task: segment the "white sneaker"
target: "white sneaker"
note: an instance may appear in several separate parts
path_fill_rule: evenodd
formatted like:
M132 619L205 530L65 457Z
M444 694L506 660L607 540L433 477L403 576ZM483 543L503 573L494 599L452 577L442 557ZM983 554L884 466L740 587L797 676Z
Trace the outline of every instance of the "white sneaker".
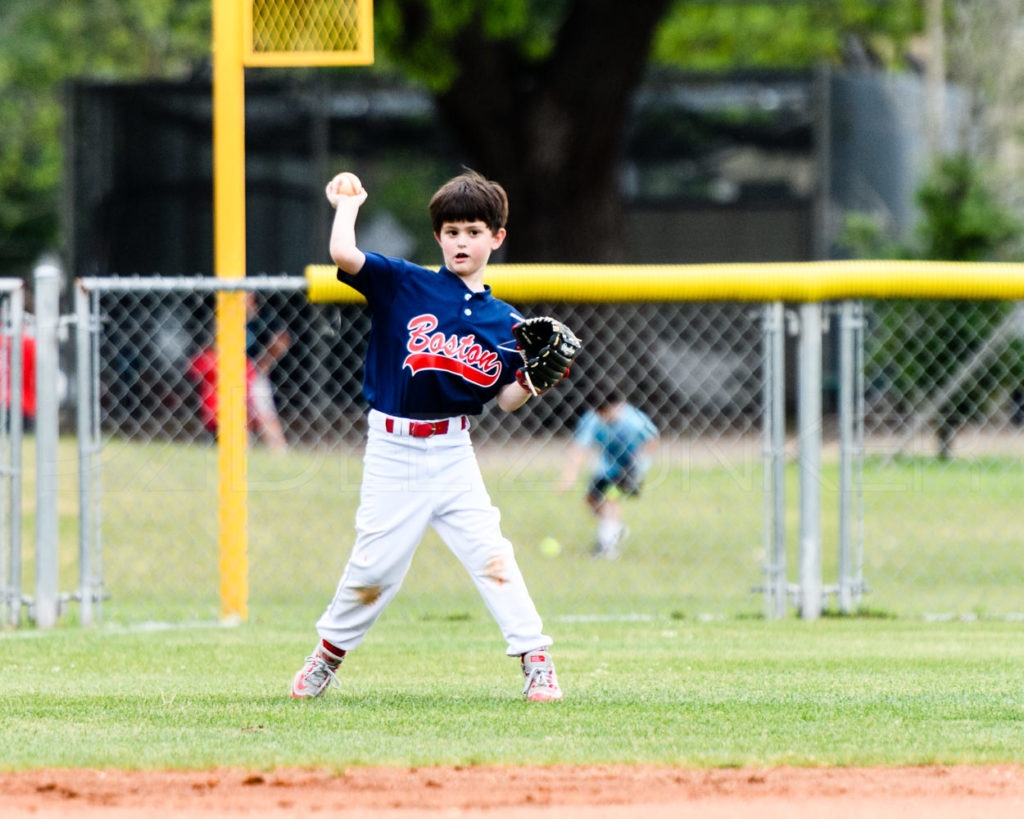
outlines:
M329 686L341 687L334 674L341 663L331 663L322 656L322 646L318 645L313 654L306 658L305 664L296 674L291 685L291 697L295 699L312 698L318 697L324 694Z
M615 560L620 556L621 552L619 547L629 534L629 529L623 524L616 532L613 537L606 542L598 540L595 544L592 554L593 558L601 558L609 560Z
M524 653L521 658L521 663L525 681L523 692L528 701L559 701L563 699L563 695L558 683L553 661L547 648Z

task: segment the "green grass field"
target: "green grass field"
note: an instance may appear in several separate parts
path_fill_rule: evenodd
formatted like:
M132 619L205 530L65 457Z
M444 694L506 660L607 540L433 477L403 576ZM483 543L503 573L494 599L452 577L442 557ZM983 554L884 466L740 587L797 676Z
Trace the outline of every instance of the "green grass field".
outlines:
M503 656L493 625L483 618L436 623L388 614L340 670L341 685L319 701L292 702L287 684L313 642L309 623L251 624L236 628L104 629L7 634L0 638L0 739L3 769L42 767L200 768L227 765L269 768L280 765L392 765L647 762L693 766L872 765L1024 761L1024 647L1017 625L991 622L930 624L871 620L681 623L553 623L560 677L568 699L555 705L524 703L515 661Z
M360 477L358 457L296 452L281 460L255 449L250 456L249 620L236 628L218 626L215 449L171 444L129 445L113 442L105 448L102 499L106 588L102 626L80 629L74 602L56 629L0 632L0 767L174 767L314 765L651 762L698 766L943 764L1024 761L1024 646L1016 619L1023 579L1018 542L1019 499L1024 493L1024 467L1012 457L947 463L913 459L865 464L865 576L872 588L859 616L764 621L759 594L763 498L758 457L721 465L670 460L660 464L643 498L629 509L632 537L621 561L609 563L588 559L590 525L578 496L556 495L557 457L534 471L516 457L482 457L488 483L549 631L567 701L529 706L521 699L519 671L462 569L429 533L399 596L340 672L342 687L316 703L291 702L289 680L315 642L314 622L329 599L347 554ZM61 588L76 584L76 506L73 489L61 493ZM825 524L825 577L834 571L835 529ZM546 534L557 534L565 549L554 558L535 547ZM795 468L790 470L787 506L795 533L797 500ZM825 506L835 503L835 465L825 465ZM33 565L28 559L23 582L30 594ZM26 542L31 542L33 522L27 499ZM795 577L795 535L788 560ZM74 475L73 451L63 458Z
M755 441L732 460L697 458L678 446L657 461L641 499L626 504L631 533L623 559L613 565L588 559L594 525L582 502L582 485L566 496L556 491L561 445L553 442L539 449L491 448L480 452L487 482L537 603L547 616L641 616L658 618L757 617L764 609L763 597L751 590L763 583L765 504L761 456ZM1024 458L991 456L947 462L911 457L888 464L874 457L865 462L863 575L869 590L860 603L871 613L910 618L1021 617L1024 562L1020 558L1020 498L1024 496ZM103 618L121 623L218 619L220 611L216 451L212 446L111 441L105 446L100 487L102 522L102 570L107 592ZM350 547L361 467L358 453L293 452L281 459L254 448L249 456L248 545L250 610L254 616L300 610L313 619L332 593ZM421 618L477 613L480 603L464 572L432 532L427 533L400 596ZM73 447L66 441L61 482L61 589L78 587L76 467ZM823 583L837 582L837 464L826 461L823 476ZM788 578L798 580L798 473L791 463L787 478ZM25 543L33 543L31 470L27 471ZM542 554L538 544L550 534L564 546L557 558ZM31 594L34 566L31 554L25 554L23 585Z

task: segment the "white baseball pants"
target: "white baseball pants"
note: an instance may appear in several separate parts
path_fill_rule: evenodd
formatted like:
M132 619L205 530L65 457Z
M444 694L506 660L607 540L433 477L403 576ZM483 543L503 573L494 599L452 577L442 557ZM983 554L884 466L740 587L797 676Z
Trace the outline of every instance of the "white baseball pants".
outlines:
M432 526L469 573L507 642L507 655L516 656L551 644L515 559L512 545L500 532L500 514L486 491L464 418L449 419L447 432L420 438L408 434L410 422L371 409L359 508L356 514L356 540L333 599L317 623L319 636L346 652L356 648L399 589L427 527Z

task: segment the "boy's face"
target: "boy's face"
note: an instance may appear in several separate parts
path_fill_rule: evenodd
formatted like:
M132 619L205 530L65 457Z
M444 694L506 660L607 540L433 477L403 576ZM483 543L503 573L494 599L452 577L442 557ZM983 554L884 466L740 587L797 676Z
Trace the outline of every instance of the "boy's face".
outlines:
M498 249L503 242L507 231L503 228L494 234L482 220L467 222L443 222L440 233L434 235L442 250L445 267L460 277L469 277L481 272L486 265L492 252Z

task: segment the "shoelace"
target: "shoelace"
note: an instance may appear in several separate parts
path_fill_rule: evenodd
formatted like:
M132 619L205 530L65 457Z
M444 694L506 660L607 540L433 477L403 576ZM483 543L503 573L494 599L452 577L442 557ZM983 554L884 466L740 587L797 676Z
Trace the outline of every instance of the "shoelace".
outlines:
M554 688L553 680L554 674L552 669L546 669L538 667L533 669L526 675L523 694L527 694L535 684L547 688Z
M336 669L332 669L329 664L320 657L315 655L312 655L306 658L306 663L313 661L313 666L306 678L318 689L322 687L323 676L318 676L322 673L328 680L327 684L340 688L340 683L337 679L335 673Z

